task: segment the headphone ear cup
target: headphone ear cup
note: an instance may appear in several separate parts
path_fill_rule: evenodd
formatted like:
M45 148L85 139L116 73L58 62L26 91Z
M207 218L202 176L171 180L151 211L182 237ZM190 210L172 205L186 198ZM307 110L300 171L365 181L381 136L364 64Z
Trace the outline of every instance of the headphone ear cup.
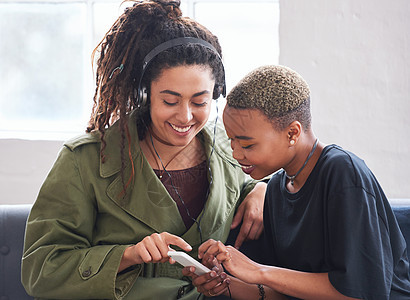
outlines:
M213 98L214 100L218 99L222 94L223 97L227 96L225 94L224 86L217 85L214 87L213 94Z
M220 94L220 88L219 86L215 86L213 92L213 97L211 97L215 100L219 98Z
M146 87L144 86L140 86L142 87L137 90L135 90L134 93L136 97L136 101L137 107L140 107L145 106L148 100L148 92Z

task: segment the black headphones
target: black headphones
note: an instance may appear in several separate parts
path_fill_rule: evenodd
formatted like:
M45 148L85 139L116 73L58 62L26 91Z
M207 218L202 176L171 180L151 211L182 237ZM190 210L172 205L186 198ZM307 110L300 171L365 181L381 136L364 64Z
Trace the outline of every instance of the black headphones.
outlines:
M166 50L173 47L181 45L192 44L198 44L208 48L215 52L221 61L222 62L222 60L219 54L213 45L201 39L192 37L182 37L178 38L172 39L158 45L154 48L147 54L143 60L142 69L138 87L134 92L134 97L138 108L146 105L148 98L148 92L147 87L143 86L142 83L144 73L150 63L157 55ZM224 68L222 64L223 72L223 85L213 92L213 99L218 99L221 93L225 98L226 94L225 73Z

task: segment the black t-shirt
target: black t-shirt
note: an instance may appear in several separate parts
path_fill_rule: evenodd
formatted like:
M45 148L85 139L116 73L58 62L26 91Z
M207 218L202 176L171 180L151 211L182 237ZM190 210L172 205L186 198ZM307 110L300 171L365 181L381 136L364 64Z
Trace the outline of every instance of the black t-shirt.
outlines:
M353 154L335 145L330 145L325 148L303 187L295 194L287 192L284 170L274 174L268 185L264 210L265 240L267 252L265 263L285 268L314 273L327 272L331 283L338 291L347 296L363 299L410 299L409 263L406 251L406 244L390 206L382 190L375 177L363 161Z

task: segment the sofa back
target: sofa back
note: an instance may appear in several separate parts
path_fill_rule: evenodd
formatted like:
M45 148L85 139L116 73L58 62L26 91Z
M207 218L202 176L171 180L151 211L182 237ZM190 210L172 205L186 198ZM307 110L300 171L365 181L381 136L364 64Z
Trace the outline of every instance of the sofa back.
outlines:
M393 207L393 209L401 230L405 238L407 246L407 253L409 260L410 258L410 206L395 206L397 207Z

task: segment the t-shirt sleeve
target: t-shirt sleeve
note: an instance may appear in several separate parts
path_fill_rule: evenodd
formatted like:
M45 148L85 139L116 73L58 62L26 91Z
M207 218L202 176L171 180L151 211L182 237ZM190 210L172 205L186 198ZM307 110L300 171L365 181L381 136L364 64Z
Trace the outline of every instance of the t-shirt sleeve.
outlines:
M330 196L327 209L327 229L325 233L328 237L329 255L329 265L333 267L329 274L330 282L338 291L347 296L363 299L389 299L394 267L393 264L391 244L385 214L379 213L374 196L360 187L349 187Z

